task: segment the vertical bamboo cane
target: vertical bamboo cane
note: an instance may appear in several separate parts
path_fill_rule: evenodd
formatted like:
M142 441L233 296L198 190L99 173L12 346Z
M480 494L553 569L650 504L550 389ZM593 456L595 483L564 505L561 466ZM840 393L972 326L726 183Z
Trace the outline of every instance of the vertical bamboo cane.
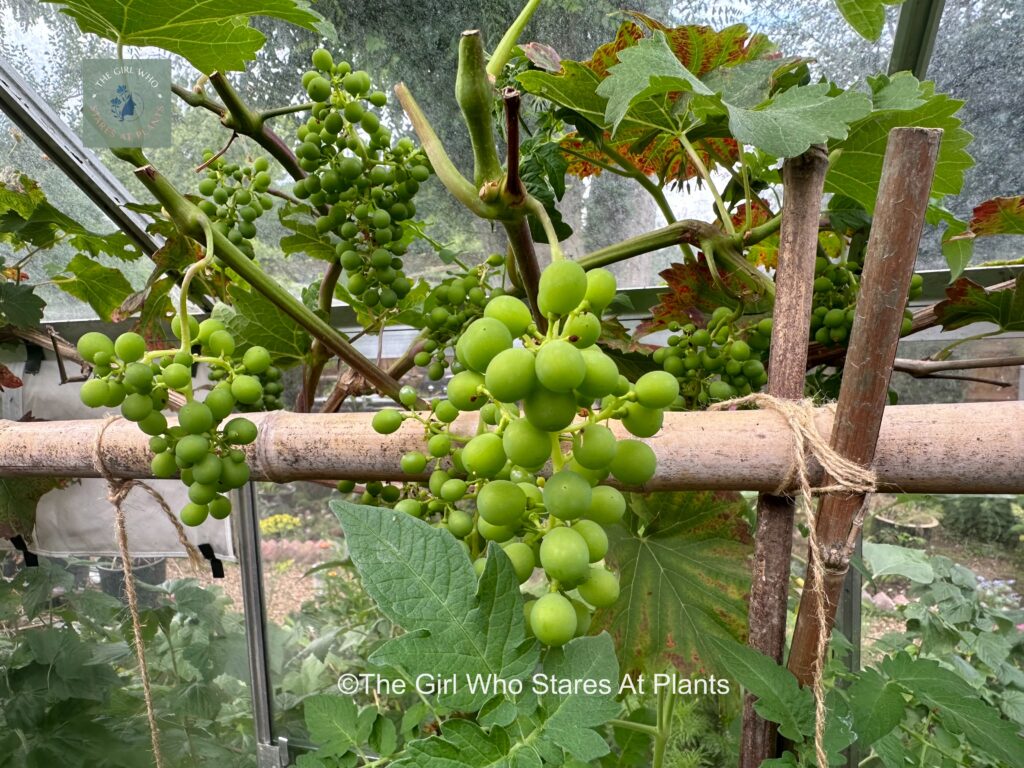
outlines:
M787 160L783 167L784 200L778 262L768 393L779 398L800 399L804 389L820 208L828 159L824 147L814 146L801 156ZM777 662L782 663L785 641L789 578L795 505L792 497L763 493L758 496L757 521L748 622L750 630L749 645ZM754 768L775 754L777 725L759 717L754 710L755 697L748 694L744 701L740 768Z
M831 447L843 456L866 467L873 461L910 283L914 269L942 131L934 129L896 128L890 134L884 161L855 318L831 438ZM815 530L824 556L827 627L819 627L812 584L809 577L801 598L788 666L803 685L813 680L820 631L830 634L848 563L843 558L853 523L864 502L863 494L829 494L819 504ZM820 553L810 552L809 559Z

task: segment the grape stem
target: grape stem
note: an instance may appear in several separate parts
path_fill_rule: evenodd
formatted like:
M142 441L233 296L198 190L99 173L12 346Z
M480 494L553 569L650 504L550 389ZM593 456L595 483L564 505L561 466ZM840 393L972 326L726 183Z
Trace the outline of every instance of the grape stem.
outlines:
M541 202L531 195L527 194L524 205L527 211L539 220L543 228L548 241L552 262L559 261L565 258L552 222L544 206Z
M511 53L518 41L525 27L541 3L541 0L528 0L523 9L509 27L499 42L491 56L486 68L486 72L490 78L496 79L511 57Z

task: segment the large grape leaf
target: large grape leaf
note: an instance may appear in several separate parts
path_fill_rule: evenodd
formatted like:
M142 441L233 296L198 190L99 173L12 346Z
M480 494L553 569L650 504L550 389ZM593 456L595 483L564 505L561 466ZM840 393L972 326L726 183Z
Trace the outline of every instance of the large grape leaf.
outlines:
M23 477L21 478L0 478L0 535L6 538L19 534L30 539L34 528L37 508L40 499L48 492L67 483L67 479L47 477Z
M407 633L382 645L371 657L373 662L405 669L412 678L420 674L461 679L478 675L492 679L523 680L535 669L539 656L536 643L525 641L522 600L511 564L499 549L489 558L479 583L464 549L449 533L403 513L332 500L331 506L341 521L351 556L366 590L383 612ZM463 685L437 698L448 707L477 711L490 696Z
M875 41L879 39L886 19L885 5L900 5L904 0L835 0L837 7L844 18L853 29L865 39Z
M1005 331L1024 331L1024 274L1017 276L1013 287L1001 290L989 291L982 286L962 276L946 289L947 298L937 304L935 308L936 315L944 330L954 330L978 322L987 322L995 324Z
M41 322L45 305L45 301L35 294L33 286L11 282L0 282L0 325L7 324L20 327L31 327L36 326Z
M953 237L954 240L997 235L1024 235L1024 194L1010 197L997 197L986 201L975 207L966 231Z
M52 279L57 286L67 293L89 304L101 320L108 322L112 319L112 315L132 293L132 287L125 276L118 269L105 266L82 254L77 254L66 266L64 272L69 274L58 276Z
M874 208L888 136L892 128L909 126L943 129L931 195L936 198L958 193L962 186L965 172L975 163L966 150L973 137L961 127L961 120L955 116L965 102L936 93L932 82L920 82L919 93L923 103L911 109L876 109L866 117L854 123L846 139L830 144L830 150L839 150L826 176L826 191L847 196L857 201L871 213ZM896 101L897 106L904 106L905 100Z
M747 630L747 605L750 577L746 561L750 548L744 502L738 494L706 493L674 493L630 494L630 509L624 525L611 529L608 561L621 572L622 595L614 606L596 616L597 625L611 632L626 673L641 672L658 668L666 660L685 672L699 666L698 637L711 634L741 639ZM702 660L713 666L714 660Z
M204 73L243 70L247 61L253 60L266 41L264 34L248 25L253 16L264 16L279 19L320 34L333 35L331 27L320 14L312 10L306 0L168 0L134 3L129 0L43 0L61 6L61 11L72 17L83 32L96 35L126 46L157 47L183 57Z
M913 658L904 651L896 655L884 658L881 663L881 670L888 678L898 684L933 711L938 718L954 733L961 733L975 746L1011 766L1024 766L1024 741L1020 738L1016 724L1002 718L998 708L985 702L971 685L956 673L941 666L938 661L925 658Z
M440 735L412 742L407 746L405 758L395 764L395 768L540 768L542 758L545 765L568 765L567 755L589 765L610 751L607 743L597 730L620 712L622 707L614 701L620 684L613 643L606 634L595 637L577 638L562 648L550 651L546 657L542 675L535 678L545 689L541 691L538 709L530 718L522 718L511 728L494 727L488 733L470 720L451 719L443 724ZM579 690L557 693L550 690L550 681L555 678L580 684L590 680L604 688L596 693Z
M240 342L242 347L263 346L269 350L277 365L286 367L303 362L310 349L310 339L305 330L279 308L258 292L246 290L239 285L232 285L228 290L232 305L218 304L214 307L213 316L225 324Z
M900 688L880 675L875 669L864 669L848 689L849 706L853 716L854 728L862 745L866 747L877 741L892 731L904 717L906 704Z

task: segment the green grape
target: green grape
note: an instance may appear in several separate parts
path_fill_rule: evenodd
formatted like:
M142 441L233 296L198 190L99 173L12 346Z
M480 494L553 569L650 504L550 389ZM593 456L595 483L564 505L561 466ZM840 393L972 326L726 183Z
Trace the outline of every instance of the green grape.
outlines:
M564 465L564 468L577 474L584 478L588 483L592 487L596 486L607 478L610 473L607 468L595 470L584 467L574 459L572 459Z
M613 392L618 384L620 375L616 363L597 347L593 346L581 351L582 358L585 366L585 374L577 389L581 394L593 399L601 398Z
M83 384L80 390L80 400L87 406L93 408L98 408L104 406L109 395L110 389L106 380L100 379L90 379Z
M537 381L551 392L568 392L582 384L586 374L586 366L582 353L568 342L556 340L542 344L537 353L535 366Z
M250 471L248 465L243 462L228 461L222 463L222 471L220 484L227 490L243 487L248 481L250 476Z
M248 375L237 375L231 383L230 388L231 394L237 401L247 405L252 405L260 401L263 397L263 387L258 378Z
M585 298L590 304L591 311L600 316L606 307L611 303L615 296L617 288L616 281L611 272L602 268L596 268L586 273L587 284Z
M524 414L533 426L540 430L548 432L558 432L571 424L577 413L578 409L576 398L571 392L554 392L538 385L523 401Z
M474 527L473 516L464 511L459 509L452 509L447 516L447 523L449 532L455 537L459 539L463 539L473 531Z
M127 332L119 336L114 343L114 349L116 356L126 363L138 361L145 355L146 349L146 343L143 337L136 333L132 332Z
M576 308L584 299L587 289L586 273L578 263L566 260L552 262L541 274L538 289L538 305L543 315L566 315Z
M500 352L512 347L512 338L507 327L500 321L485 317L476 320L466 328L456 345L456 356L467 368L481 373L485 372L490 361Z
M170 327L172 334L177 338L182 338L181 319L180 315L175 315L171 320ZM194 318L188 315L188 322L190 338L195 339L199 331L199 322Z
M504 545L503 549L511 562L518 581L521 584L526 582L532 575L536 564L533 549L528 545L522 542L515 542Z
M514 464L531 470L539 468L551 457L552 443L550 434L535 427L529 420L521 418L512 421L506 426L502 438L503 448L508 458Z
M664 415L662 411L648 408L633 402L627 407L625 416L621 419L622 423L630 433L638 437L652 437L661 429Z
M613 572L599 566L595 566L590 569L589 578L577 588L581 597L596 608L604 608L612 606L618 600L620 593L620 587L618 579Z
M183 524L192 527L200 525L206 520L209 514L209 509L207 505L190 502L181 510L180 517Z
M230 500L224 496L218 495L209 503L208 508L210 517L219 520L229 517L232 507Z
M574 599L570 599L576 614L577 627L573 637L581 637L586 635L590 628L592 620L591 612L588 606L584 602Z
M211 452L192 467L193 478L195 482L210 485L216 484L220 480L222 468L222 459L216 454Z
M623 494L614 487L603 485L599 485L592 489L592 497L590 509L585 514L586 519L592 520L602 525L613 525L622 519L626 509L626 503Z
M176 363L172 363L165 368L161 372L163 383L168 387L175 390L183 390L191 384L192 376L190 369L184 365Z
M553 647L558 647L564 644L574 637L577 626L576 612L571 602L562 595L555 593L547 593L534 602L529 614L529 621L530 629L538 640L546 645Z
M437 405L434 412L438 419L445 423L451 423L459 416L459 410L449 400L442 400Z
M463 480L456 478L450 478L441 486L439 495L441 499L450 503L458 501L464 497L467 489L467 483Z
M386 408L377 412L372 419L372 428L380 434L390 434L398 430L402 423L403 419L401 412L393 408Z
M271 364L271 357L269 351L265 348L261 346L254 346L247 349L243 356L242 362L249 374L260 374L267 370Z
M582 516L590 509L592 493L590 483L579 474L568 470L562 470L552 475L546 482L543 488L544 505L548 513L563 520L572 520Z
M451 453L451 441L450 436L446 433L441 433L432 436L428 441L428 451L432 457L441 458Z
M188 495L191 502L201 505L206 505L218 495L216 487L212 485L208 485L195 481L189 486Z
M342 493L350 493L354 490L355 482L351 480L339 480L336 485L337 490Z
M463 371L452 377L447 386L447 394L449 402L461 411L472 411L479 410L487 401L487 397L478 391L485 384L485 377L474 371Z
M136 391L145 394L149 392L152 387L153 381L153 370L149 365L141 363L131 363L125 369L124 378L124 382L127 386Z
M571 528L582 536L588 547L590 563L594 563L603 559L608 550L609 542L607 535L603 527L594 521L587 519L574 522Z
M225 330L223 323L220 321L212 318L208 318L199 323L198 330L195 339L202 345L207 346L211 335L217 331L221 331Z
M425 470L427 462L427 458L423 453L416 451L406 453L402 456L401 463L402 471L406 474L420 474Z
M186 467L190 467L201 461L208 454L210 446L209 442L206 438L196 435L187 435L179 439L175 447L175 454L179 462Z
M209 408L203 403L192 401L183 406L180 410L178 417L179 423L189 434L200 434L208 431L214 426L214 417Z
M153 402L150 396L144 394L136 393L127 396L124 401L121 407L122 416L127 420L135 422L139 422L146 418L153 410Z
M307 93L312 100L318 102L325 102L330 98L332 90L330 82L322 76L318 76L311 79L306 88Z
M514 339L523 336L529 326L534 322L529 309L526 304L514 297L505 295L495 297L488 302L484 309L484 316L499 321L505 325Z
M482 518L479 518L476 522L477 531L485 540L500 543L509 541L515 534L515 530L509 527L492 525Z
M727 400L735 396L735 391L732 386L725 382L721 381L713 381L708 388L708 395L712 400L717 401Z
M492 396L499 401L506 403L513 403L528 395L536 384L535 365L535 357L530 351L520 347L514 347L500 352L491 360L486 369L485 386Z
M108 359L114 355L114 343L105 335L98 332L87 332L80 337L76 346L78 352L82 359L90 363L95 362L96 355L99 353L106 355Z
M483 574L486 567L486 560L483 556L473 561L472 565L475 574L479 579Z
M637 440L627 439L619 441L616 455L610 466L611 474L622 483L628 485L643 485L653 477L656 469L656 458L652 449L647 445Z
M415 405L419 398L418 393L414 387L406 385L400 389L399 396L400 401L406 408L411 408Z
M147 435L157 435L164 434L168 428L166 417L158 410L153 410L150 414L138 423L140 430Z
M233 410L235 406L235 399L229 387L218 386L207 394L205 398L204 403L217 423L228 416Z
M124 400L127 393L123 384L115 380L107 379L108 391L106 400L104 404L111 408L119 406Z
M236 417L225 424L222 431L225 439L228 443L235 445L246 445L254 442L257 436L257 428L255 424L247 418L241 417Z
M571 344L580 349L593 345L601 335L601 324L597 316L589 312L585 312L571 318L566 324L563 333Z
M573 443L573 456L580 465L588 469L599 470L607 468L614 458L617 446L617 441L611 430L605 426L597 424L590 424L575 435Z
M402 499L394 506L395 510L416 517L422 516L423 510L423 505L418 501L414 499Z
M641 376L634 385L638 403L642 406L649 409L664 409L671 405L679 395L679 383L676 377L663 371L651 371Z
M583 537L577 532L567 527L557 527L548 532L542 540L540 547L540 563L549 577L569 585L578 583L586 577L589 572L589 550Z
M235 342L233 337L227 330L215 330L210 335L205 345L215 355L229 357L234 353L235 347Z
M499 473L506 463L506 457L502 445L502 439L494 433L484 433L473 438L465 446L462 453L462 461L467 470L478 477L493 478Z
M506 480L494 480L483 485L478 494L477 501L477 508L481 517L488 522L496 526L513 526L518 524L525 513L527 501L526 495L518 485Z
M178 472L178 468L174 453L169 451L156 454L151 462L151 469L155 478L165 479L174 477Z

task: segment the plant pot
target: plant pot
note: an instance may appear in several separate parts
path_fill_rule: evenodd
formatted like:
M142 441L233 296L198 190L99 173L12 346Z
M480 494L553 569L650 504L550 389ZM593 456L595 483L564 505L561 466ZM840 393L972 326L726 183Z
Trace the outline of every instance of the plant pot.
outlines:
M873 531L891 530L897 533L904 534L922 539L927 542L931 542L934 531L939 527L940 523L938 519L930 515L926 515L912 522L892 520L879 513L873 519Z

